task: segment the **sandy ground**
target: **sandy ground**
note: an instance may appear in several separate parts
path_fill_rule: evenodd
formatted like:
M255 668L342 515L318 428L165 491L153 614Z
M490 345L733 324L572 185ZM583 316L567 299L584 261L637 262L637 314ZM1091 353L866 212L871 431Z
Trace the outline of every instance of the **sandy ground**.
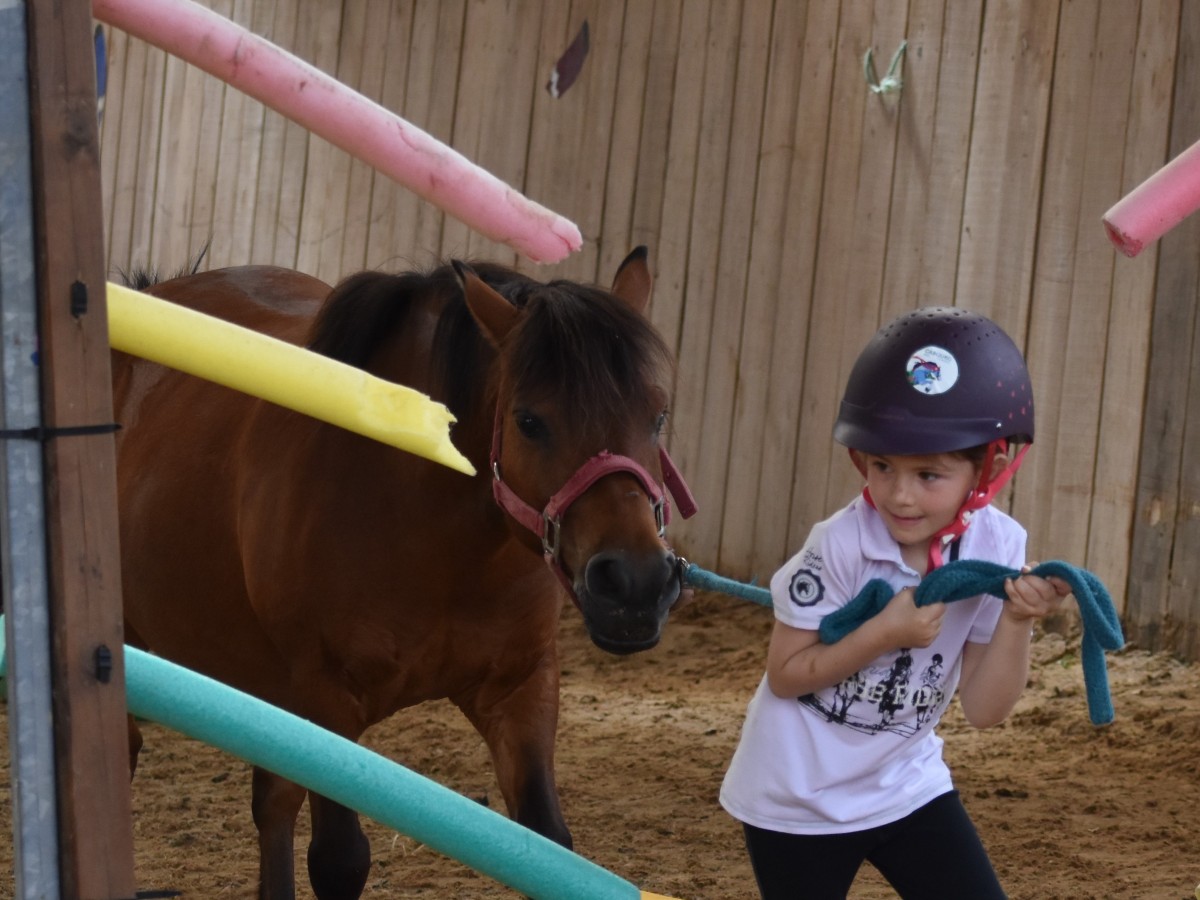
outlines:
M968 728L954 706L943 725L947 754L964 798L1013 900L1191 900L1200 876L1200 668L1131 648L1108 658L1117 720L1098 729L1088 721L1076 640L1051 634L1038 638L1031 684L1008 723L983 732ZM769 611L735 599L706 595L676 614L660 647L629 659L608 656L588 644L573 609L564 617L562 714L557 767L563 803L579 852L648 891L688 900L756 897L738 826L715 801L720 781L737 740L745 705L759 679L771 620ZM258 857L249 810L249 768L237 759L154 725L145 726L146 746L134 786L136 865L139 890L180 890L184 898L253 898ZM445 704L428 704L402 713L368 733L365 744L457 791L502 808L483 743L454 709ZM366 898L512 898L517 893L396 832L366 821L375 859ZM872 871L864 870L850 896L863 900L895 896ZM13 896L10 844L0 865L0 897ZM296 853L301 898L311 897L304 873L304 813ZM0 794L0 815L9 818L7 790Z

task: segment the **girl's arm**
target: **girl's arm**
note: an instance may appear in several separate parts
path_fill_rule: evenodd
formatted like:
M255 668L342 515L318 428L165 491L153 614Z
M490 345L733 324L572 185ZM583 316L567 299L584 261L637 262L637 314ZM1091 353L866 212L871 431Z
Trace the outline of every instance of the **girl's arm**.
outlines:
M1069 585L1057 578L1047 579L1025 574L1017 578L1006 581L1007 600L1004 604L993 636L987 644L967 643L964 648L962 675L959 688L960 701L967 721L977 728L991 727L1003 721L1013 709L1028 680L1033 622L1057 610L1070 590Z
M895 595L882 611L833 644L821 644L817 630L796 629L776 620L768 649L767 672L768 685L773 693L782 698L798 697L838 684L861 669L878 656L901 647L925 647L932 643L940 629L945 606L939 603L923 607L916 607L912 588L906 588Z

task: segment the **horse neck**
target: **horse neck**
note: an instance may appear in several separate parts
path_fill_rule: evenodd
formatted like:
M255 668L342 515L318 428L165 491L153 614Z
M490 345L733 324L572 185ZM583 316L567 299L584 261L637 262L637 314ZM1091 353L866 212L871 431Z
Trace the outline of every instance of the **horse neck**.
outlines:
M451 439L455 447L468 458L478 473L483 473L483 483L487 484L490 497L490 455L496 415L496 391L488 385L473 408L462 414L452 426Z
M481 373L473 389L473 401L465 407L455 403L456 408L451 407L445 386L437 383L437 365L431 352L437 316L440 312L436 305L431 305L412 320L413 327L407 328L383 341L367 367L370 374L411 387L450 407L456 418L451 431L451 439L455 447L466 456L480 474L490 470L489 458L500 379L498 354L490 346L484 345L480 350L482 357L472 368Z

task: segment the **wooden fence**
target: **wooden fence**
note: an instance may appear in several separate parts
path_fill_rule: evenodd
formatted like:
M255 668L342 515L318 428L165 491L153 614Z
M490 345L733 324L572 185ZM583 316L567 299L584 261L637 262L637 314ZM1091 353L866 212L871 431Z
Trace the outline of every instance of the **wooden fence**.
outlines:
M1185 466L1200 418L1187 390L1200 376L1192 351L1200 286L1199 223L1190 221L1135 260L1116 255L1099 225L1104 210L1200 135L1200 92L1174 88L1199 83L1200 4L1168 0L404 0L212 0L210 5L393 109L531 197L580 224L584 250L537 274L606 282L631 246L648 244L657 278L652 317L679 352L670 448L703 507L694 521L673 525L673 540L689 558L726 575L763 580L802 543L810 526L852 496L858 477L829 436L842 385L860 348L882 322L915 305L956 303L993 317L1025 348L1034 380L1038 427L1035 445L1005 502L1029 528L1031 556L1084 564L1109 585L1137 642L1200 657L1200 607L1193 595L1200 571L1200 469ZM483 256L533 269L322 141L180 61L112 31L102 157L110 264L178 268L211 238L206 266L273 262L334 280L361 268L424 266L443 256ZM579 81L556 100L544 89L552 66L586 19L592 46ZM906 40L899 93L874 94L864 75L864 54L871 49L878 73Z

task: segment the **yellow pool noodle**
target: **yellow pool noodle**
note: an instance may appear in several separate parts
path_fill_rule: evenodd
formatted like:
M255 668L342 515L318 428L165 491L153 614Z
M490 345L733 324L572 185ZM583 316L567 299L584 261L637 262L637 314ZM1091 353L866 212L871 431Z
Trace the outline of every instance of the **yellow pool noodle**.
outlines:
M469 475L476 474L473 466L449 441L449 426L456 420L446 407L414 389L381 379L364 371L297 346L110 282L107 286L109 339L111 347L255 396L432 460Z

